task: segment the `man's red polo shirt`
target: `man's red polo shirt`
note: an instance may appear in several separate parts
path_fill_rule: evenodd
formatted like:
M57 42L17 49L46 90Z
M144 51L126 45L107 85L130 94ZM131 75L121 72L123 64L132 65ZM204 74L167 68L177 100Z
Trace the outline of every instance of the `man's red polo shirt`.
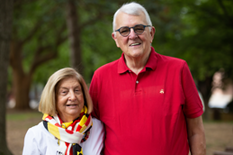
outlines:
M200 116L203 112L203 108L191 74L187 64L184 60L161 55L157 53L151 47L151 53L147 63L143 70L137 75L130 71L125 63L123 53L121 58L105 65L96 70L93 77L90 88L90 93L93 99L94 109L93 115L99 119L104 123L106 132L105 146L104 155L149 155L153 154L162 155L188 155L189 150L189 146L187 138L187 134L185 117L192 118Z

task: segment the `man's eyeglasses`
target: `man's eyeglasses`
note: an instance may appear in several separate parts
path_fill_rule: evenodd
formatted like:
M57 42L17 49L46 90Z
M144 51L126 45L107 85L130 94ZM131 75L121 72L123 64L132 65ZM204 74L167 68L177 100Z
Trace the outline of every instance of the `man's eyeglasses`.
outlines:
M114 31L117 32L118 31L123 37L127 37L130 33L130 29L133 28L134 32L138 35L142 34L144 31L146 26L147 27L151 27L151 25L147 25L140 24L136 25L132 27L124 26Z

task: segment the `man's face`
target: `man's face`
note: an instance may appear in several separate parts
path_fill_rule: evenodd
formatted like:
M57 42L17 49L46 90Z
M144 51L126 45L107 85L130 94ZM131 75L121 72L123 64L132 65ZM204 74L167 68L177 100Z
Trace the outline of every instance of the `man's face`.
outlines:
M142 34L138 35L134 32L133 28L130 29L130 34L126 37L124 37L118 32L117 31L115 36L113 32L112 35L112 36L116 43L117 47L121 48L125 56L126 60L128 60L132 59L137 60L142 59L148 56L150 52L150 44L152 43L155 31L154 27L150 27L152 28L151 32L149 31L149 27L146 27L144 32ZM143 13L139 16L129 15L125 13L121 12L117 15L116 20L116 29L118 29L121 27L125 26L132 27L138 24L148 25L147 24L145 19L145 15Z

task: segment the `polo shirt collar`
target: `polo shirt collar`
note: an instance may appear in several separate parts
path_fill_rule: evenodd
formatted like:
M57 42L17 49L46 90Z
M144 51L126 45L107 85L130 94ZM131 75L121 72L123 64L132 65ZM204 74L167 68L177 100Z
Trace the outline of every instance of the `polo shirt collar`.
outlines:
M147 69L145 68L149 68L153 70L157 69L156 68L157 62L157 56L156 56L157 54L154 49L155 48L151 47L151 52L148 60L143 70ZM130 70L127 66L124 59L124 55L123 52L119 60L118 65L118 72L119 74L124 73Z
M151 47L151 52L148 60L145 66L145 68L149 68L153 70L155 70L157 65L157 54L152 46Z
M124 73L128 71L129 71L129 69L126 64L124 59L124 55L123 52L118 62L118 72L119 74Z

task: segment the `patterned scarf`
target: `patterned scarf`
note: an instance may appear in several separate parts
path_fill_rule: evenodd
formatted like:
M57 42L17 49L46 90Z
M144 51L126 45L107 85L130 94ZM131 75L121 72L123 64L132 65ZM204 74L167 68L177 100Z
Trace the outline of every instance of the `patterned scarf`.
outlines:
M83 152L81 147L80 144L86 140L89 136L90 130L92 126L92 120L91 115L87 114L87 108L85 105L80 114L80 117L69 123L62 123L61 119L56 115L55 116L51 116L46 114L43 115L43 123L45 128L53 135L58 139L59 149L57 153L59 154L68 155L83 155Z

